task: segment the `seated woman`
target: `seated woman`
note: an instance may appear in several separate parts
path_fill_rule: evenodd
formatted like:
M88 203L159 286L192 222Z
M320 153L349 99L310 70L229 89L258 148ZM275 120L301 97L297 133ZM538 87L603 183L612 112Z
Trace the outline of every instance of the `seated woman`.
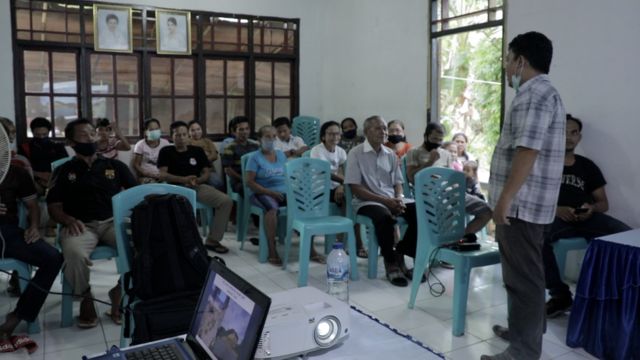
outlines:
M116 159L118 155L118 151L129 151L131 148L127 140L121 133L117 125L113 126L106 117L97 120L96 129L98 137L97 146L97 154L110 159Z
M395 152L399 159L403 157L412 147L406 140L405 132L404 131L405 127L403 123L399 120L392 120L387 124L388 130L388 141L384 145L391 149Z
M356 121L350 117L344 118L341 123L342 136L338 145L342 148L348 153L354 147L364 142L364 136L356 134L358 129Z
M247 184L254 193L251 198L251 203L265 210L264 223L265 231L268 242L269 253L268 262L279 267L282 262L276 250L275 238L277 226L277 212L279 207L286 205L285 165L287 158L283 152L274 149L274 142L276 138L276 131L273 126L267 125L259 129L258 134L261 148L251 156L246 166L246 178ZM325 258L321 255L311 245L311 260L320 263L325 264Z
M453 135L451 142L456 143L458 152L458 159L463 163L467 161L473 160L477 162L477 158L467 152L468 138L465 133L460 132Z
M218 158L219 153L213 141L203 135L202 127L197 120L193 120L188 123L188 127L190 139L190 145L199 147L203 149L211 166L210 177L207 184L223 191L223 183L220 175L215 172L215 167L213 164Z
M145 121L144 125L145 133L145 138L138 141L134 147L132 163L140 184L153 183L160 182L160 172L157 165L158 156L162 148L169 145L169 142L161 137L160 123L157 119L152 118Z
M341 136L341 132L340 125L334 121L329 121L322 124L320 131L320 137L321 143L313 147L310 153L310 157L325 160L330 163L331 169L332 188L331 190L330 201L342 207L344 200L344 165L347 159L347 154L345 150L338 146ZM367 258L368 254L362 243L359 232L356 231L357 247L357 256L363 258Z

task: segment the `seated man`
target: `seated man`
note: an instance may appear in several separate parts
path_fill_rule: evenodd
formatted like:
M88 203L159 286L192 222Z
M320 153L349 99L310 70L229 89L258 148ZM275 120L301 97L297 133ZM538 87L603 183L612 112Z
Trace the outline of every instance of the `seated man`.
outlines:
M291 123L287 117L279 117L274 120L272 125L277 130L277 137L275 141L275 150L283 151L288 158L299 157L306 151L310 149L305 143L303 139L297 136L293 136L291 133Z
M184 186L194 189L199 202L211 207L215 210L214 222L207 237L205 244L206 248L221 254L228 252L228 248L220 243L223 237L229 218L233 202L230 197L211 186L206 184L209 179L211 164L202 148L190 145L189 133L187 124L181 121L171 123L170 130L174 145L162 148L158 157L158 166L161 178L170 183Z
M424 135L424 142L422 146L411 149L407 155L407 177L410 183L414 183L414 177L417 172L422 169L431 166L437 166L450 168L454 160L450 152L445 149L441 148L444 135L444 129L439 123L429 123L426 128ZM465 193L465 212L475 217L466 225L464 237L466 241L473 242L477 239L475 234L479 231L491 220L492 212L487 203L476 197Z
M71 285L76 296L82 296L77 324L80 328L90 328L96 326L98 321L89 284L91 263L89 256L99 243L115 247L116 245L111 197L122 190L138 185L128 166L118 160L104 158L97 155L97 140L96 131L91 122L85 119L70 121L65 128L65 137L76 153L72 159L61 165L54 171L47 196L48 210L51 217L63 226L60 236L60 243L65 260L64 275ZM110 316L116 324L120 324L119 304L120 300L120 286L116 286L108 292L112 303Z
M417 228L416 221L415 203L404 201L402 184L404 180L398 163L398 159L394 151L383 145L387 136L387 124L381 116L373 116L366 119L364 123L364 132L366 139L364 143L356 146L349 152L344 183L350 185L354 196L353 201L354 211L358 214L367 216L373 220L375 233L383 256L387 279L394 285L403 287L408 285L408 279L413 278L412 270L406 269L404 262L404 255L415 257ZM394 231L397 216L403 217L407 221L408 227L402 240L394 247Z
M552 224L547 228L543 250L543 257L545 269L545 282L551 298L546 304L546 312L548 317L555 317L565 312L572 304L572 296L568 285L563 282L561 274L565 269L559 269L553 252L552 243L557 241L561 238L576 237L585 237L587 240L632 229L622 222L605 214L609 207L605 189L606 182L600 169L590 160L573 152L581 139L582 122L567 113L565 157L562 180L557 206L556 215Z
M0 231L3 243L3 257L11 258L21 261L38 268L33 278L18 300L15 310L7 314L5 322L0 325L0 343L9 340L21 319L32 323L36 318L47 296L46 291L50 289L63 263L63 256L56 249L42 240L38 229L40 217L36 191L33 181L27 171L19 167L11 165L5 178L0 185ZM29 226L24 230L18 227L18 200L23 201L28 209L29 217ZM5 343L0 346L13 346Z
M67 157L68 155L63 144L53 142L50 138L52 127L51 122L45 118L41 117L37 117L31 121L30 126L33 137L29 142L23 143L19 149L19 153L28 158L32 166L36 188L39 195L44 195L47 188L51 172L51 163L56 160Z
M245 116L233 118L231 128L233 129L235 138L225 146L224 151L221 150L222 156L222 166L225 173L229 176L231 184L227 184L236 192L242 194L241 157L248 153L258 150L260 147L256 142L249 139L250 129L249 119Z

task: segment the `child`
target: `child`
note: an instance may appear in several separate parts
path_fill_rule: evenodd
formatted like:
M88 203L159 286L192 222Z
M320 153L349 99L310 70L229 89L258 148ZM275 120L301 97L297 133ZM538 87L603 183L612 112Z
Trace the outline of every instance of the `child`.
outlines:
M486 202L485 196L481 193L480 186L477 173L478 166L477 162L473 161L465 161L463 167L463 172L465 173L466 181L466 193L477 197Z
M461 162L459 161L458 156L458 148L456 143L451 141L448 141L443 143L441 147L451 153L452 162L450 166L450 168L451 168L457 171L463 171L463 166Z

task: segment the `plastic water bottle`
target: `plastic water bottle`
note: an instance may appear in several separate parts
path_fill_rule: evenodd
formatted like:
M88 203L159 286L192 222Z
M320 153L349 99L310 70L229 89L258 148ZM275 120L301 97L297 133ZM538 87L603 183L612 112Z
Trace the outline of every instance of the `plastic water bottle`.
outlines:
M350 265L348 256L343 249L343 243L334 243L333 248L327 259L327 277L328 293L343 301L348 302L349 298L348 284L349 276L349 269Z

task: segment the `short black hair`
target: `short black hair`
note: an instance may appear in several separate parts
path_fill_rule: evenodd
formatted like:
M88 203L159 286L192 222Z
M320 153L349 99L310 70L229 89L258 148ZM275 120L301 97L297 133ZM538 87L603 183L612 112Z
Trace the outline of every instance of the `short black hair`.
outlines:
M175 129L179 128L180 127L184 127L188 129L189 128L187 124L183 121L175 121L170 125L170 129L171 137L173 134Z
M236 131L238 125L242 123L250 123L249 118L245 116L234 116L229 123L229 132L231 133Z
M341 122L340 127L342 128L346 122L352 122L357 130L358 126L354 118L349 117L345 117Z
M148 129L151 123L155 123L159 126L157 127L161 127L160 121L155 118L150 118L146 120L145 120L143 125L145 130L149 130Z
M174 24L172 25L177 25L177 21L175 17L169 17L167 20L168 24L170 22Z
M105 21L107 24L109 21L110 20L114 20L118 23L119 23L119 19L115 14L111 13L107 15Z
M531 67L545 74L549 73L553 52L553 48L551 40L547 38L544 34L538 32L532 31L517 36L509 43L508 47L514 56L523 56L529 63Z
M327 129L332 126L338 126L340 129L340 125L335 121L331 120L332 121L328 121L322 124L320 128L320 137L321 141L323 141L326 134Z
M566 121L571 121L569 120L576 122L578 125L579 130L581 133L583 126L583 124L581 120L577 118L572 116L571 114L567 113L566 116Z
M272 126L276 128L277 128L280 126L285 125L289 128L291 128L291 124L290 120L286 117L279 117L274 120L273 119Z
M51 122L47 119L43 117L36 117L31 121L30 126L32 133L35 132L35 129L44 127L48 129L50 131L52 130L52 126Z
M96 122L96 128L109 127L110 125L110 121L106 118L98 118Z
M198 122L200 121L195 120L191 120L188 124L187 123L189 130L190 128L193 124L196 124L200 126L202 130L202 125Z
M459 133L456 133L452 136L451 141L455 141L456 138L460 136L462 136L465 140L466 144L467 143L469 142L468 138L466 134L462 132L457 132Z
M72 141L74 141L75 130L77 126L82 125L88 124L95 128L92 122L87 119L82 118L71 121L65 127L65 139Z
M444 128L440 123L430 122L427 126L425 130L424 136L428 136L434 131L436 131L443 134L444 136L445 130Z

